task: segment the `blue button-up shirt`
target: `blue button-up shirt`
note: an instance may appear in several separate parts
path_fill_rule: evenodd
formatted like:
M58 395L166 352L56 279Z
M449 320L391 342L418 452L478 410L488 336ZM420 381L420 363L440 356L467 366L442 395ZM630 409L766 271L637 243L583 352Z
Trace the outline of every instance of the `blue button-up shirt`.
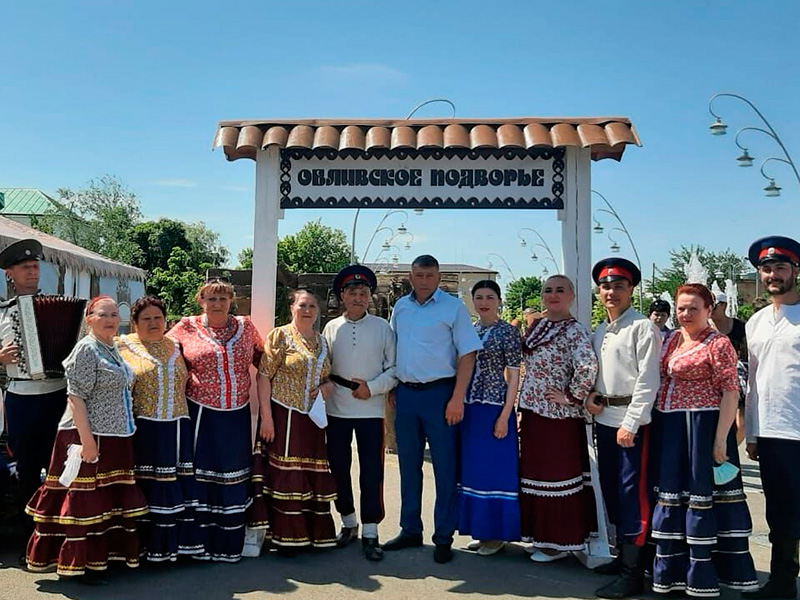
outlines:
M456 376L457 358L481 349L482 344L472 324L465 305L459 300L438 289L422 304L418 303L413 293L399 299L394 308L391 319L391 326L397 336L396 375L400 381L422 383Z

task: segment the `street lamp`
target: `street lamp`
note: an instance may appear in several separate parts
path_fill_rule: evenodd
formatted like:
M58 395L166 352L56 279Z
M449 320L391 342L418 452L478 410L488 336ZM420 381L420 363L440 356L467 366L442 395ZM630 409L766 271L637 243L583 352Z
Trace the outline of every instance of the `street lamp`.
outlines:
M534 229L527 227L519 228L518 237L520 240L520 244L523 248L527 246L527 242L522 234L523 231L527 231L533 233L539 239L541 243L534 243L533 245L544 249L547 253L549 258L553 263L557 271L560 269L559 264L556 260L548 243L539 232ZM534 251L531 257L534 261L538 259L537 258Z
M592 193L599 197L605 204L607 208L600 208L595 211L595 215L600 212L611 215L618 223L620 227L612 229L612 231L617 230L625 234L634 253L637 266L641 274L642 269L639 254L628 229L617 212L605 196L595 190L591 190ZM595 216L595 225L593 229L595 233L601 233L605 230ZM639 291L640 309L643 309L643 290L640 284ZM620 248L615 240L611 247L612 252L619 252Z
M764 165L772 159L789 165L794 173L797 180L800 185L800 173L782 141L767 119L751 101L741 95L729 93L718 93L710 98L708 108L710 114L716 119L709 128L712 135L725 135L727 128L720 116L713 111L712 105L715 99L721 96L735 98L746 104L752 109L765 125L766 129L758 127L743 127L736 132L735 143L744 152L736 160L739 167L752 167L754 158L749 154L748 149L739 143L739 135L745 131L756 131L768 136L777 143L783 153L784 158L776 157L769 157L762 162L761 169L762 176L769 180L769 184L764 188L765 196L772 197L779 196L781 188L776 185L774 179L766 175L763 170Z
M395 214L400 214L403 218L403 223L399 226L405 230L406 234L408 231L405 227L408 218L408 214L405 210L399 209L387 211L381 220L377 225L368 243L363 256L366 261L370 247L379 231L391 231L393 237L395 234L395 230L387 226L382 226L386 219ZM355 234L355 223L354 221L353 240L351 247L351 264L354 260ZM398 228L399 233L400 228Z

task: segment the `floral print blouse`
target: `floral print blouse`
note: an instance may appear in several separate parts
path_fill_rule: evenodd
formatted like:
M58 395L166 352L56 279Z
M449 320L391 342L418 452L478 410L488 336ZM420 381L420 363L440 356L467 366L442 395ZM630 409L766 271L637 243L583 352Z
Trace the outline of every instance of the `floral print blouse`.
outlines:
M664 412L698 410L718 410L724 391L739 391L739 383L737 373L737 356L736 351L728 338L708 327L701 335L698 341L686 349L678 350L683 337L681 330L674 331L668 339L662 350L661 361L661 385L656 406L658 410Z
M259 374L271 379L272 400L286 407L305 413L309 411L314 400L310 392L330 375L330 359L327 343L323 337L316 333L314 343L309 343L291 323L274 329L268 334L263 356L259 368Z
M475 366L465 400L465 404L476 403L499 405L504 405L507 391L507 385L504 375L504 369L519 369L522 361L521 348L521 342L518 330L503 320L499 320L487 327L478 322L475 327L479 337L483 343L483 349L478 351Z
M78 342L71 353L63 362L69 395L78 397L85 403L91 430L94 434L122 437L127 437L134 433L135 427L132 409L132 396L133 372L120 355L116 347L107 345L88 334ZM59 425L59 429L71 429L75 427L71 407L68 405Z
M542 416L555 419L584 418L586 414L583 405L594 385L598 370L598 362L593 350L589 333L583 325L573 318L560 321L550 321L545 318L534 322L529 330L523 343L524 357L524 375L519 396L520 408L530 410ZM549 401L544 394L549 387L564 392L570 404L564 405Z
M258 365L263 351L262 339L251 321L240 316L229 316L225 327L215 328L208 326L207 315L184 317L166 335L179 344L189 373L186 395L188 399L213 409L222 410L238 409L248 404L251 380L249 370L250 365Z
M143 342L136 333L118 337L116 343L122 357L133 370L135 377L133 389L133 412L135 417L154 420L165 421L188 417L185 389L188 377L187 369L179 347L174 341L166 337L158 341Z

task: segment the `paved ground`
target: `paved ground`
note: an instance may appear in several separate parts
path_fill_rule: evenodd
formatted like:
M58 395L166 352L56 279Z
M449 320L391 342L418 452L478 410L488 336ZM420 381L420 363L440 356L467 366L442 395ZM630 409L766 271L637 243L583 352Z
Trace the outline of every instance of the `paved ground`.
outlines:
M469 539L461 537L455 540L456 558L449 565L438 565L432 561L432 546L388 554L382 563L369 563L362 558L355 544L346 549L313 552L290 559L282 559L271 552L257 559L243 559L238 565L203 564L190 561L158 570L146 567L131 571L120 566L109 573L110 586L97 588L62 582L53 574L32 574L15 567L17 554L9 547L11 540L4 539L0 559L6 566L0 567L0 600L21 600L49 598L143 600L194 598L200 600L260 599L280 595L294 599L366 598L377 592L385 599L458 597L469 598L593 598L593 590L608 579L594 575L571 559L548 565L535 565L529 561L521 546L514 545L494 557L480 557L463 549ZM746 462L744 466L745 481L755 526L751 548L762 579L769 559L764 518L764 506L755 463ZM381 539L388 539L396 533L399 514L399 487L396 456L388 455L386 495L387 517L381 527ZM427 534L432 531L433 480L431 465L426 463L425 522ZM737 598L738 594L723 592L723 598Z

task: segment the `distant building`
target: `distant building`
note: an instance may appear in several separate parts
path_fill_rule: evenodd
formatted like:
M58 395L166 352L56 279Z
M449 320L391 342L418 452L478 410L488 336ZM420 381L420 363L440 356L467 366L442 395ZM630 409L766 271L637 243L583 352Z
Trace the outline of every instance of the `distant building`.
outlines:
M31 225L31 217L38 217L43 215L55 208L56 202L53 198L40 190L33 188L0 188L0 215L7 218L25 225Z

